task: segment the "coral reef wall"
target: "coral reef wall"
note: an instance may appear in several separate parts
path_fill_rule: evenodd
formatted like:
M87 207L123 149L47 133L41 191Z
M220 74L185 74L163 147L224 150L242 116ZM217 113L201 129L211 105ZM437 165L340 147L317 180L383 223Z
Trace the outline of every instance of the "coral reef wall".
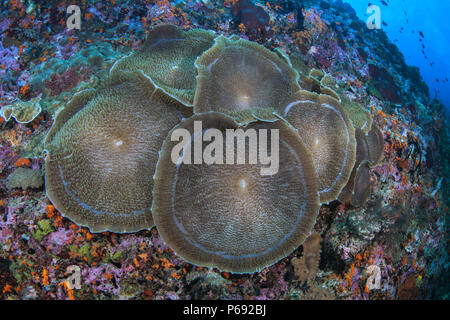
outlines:
M341 1L307 0L303 1L193 0L176 2L164 0L115 1L80 1L81 30L67 30L67 1L9 0L0 3L0 299L376 299L449 299L450 270L448 233L449 219L449 134L442 103L431 99L418 69L406 65L402 55L381 30L368 30L365 23L357 18L352 8ZM164 243L155 229L131 234L102 233L94 234L63 217L49 201L42 184L44 158L43 141L53 122L55 115L77 91L100 86L115 61L137 49L153 27L164 23L176 25L182 30L205 29L226 36L234 35L257 42L271 50L278 48L290 56L295 68L303 72L320 68L327 76L328 86L342 98L359 105L382 131L384 142L384 157L380 164L369 170L372 187L368 200L359 209L336 201L322 207L314 228L314 238L277 263L255 274L233 274L195 266L183 261ZM80 272L81 286L78 290L68 285L69 266L75 266ZM18 116L3 116L15 111Z

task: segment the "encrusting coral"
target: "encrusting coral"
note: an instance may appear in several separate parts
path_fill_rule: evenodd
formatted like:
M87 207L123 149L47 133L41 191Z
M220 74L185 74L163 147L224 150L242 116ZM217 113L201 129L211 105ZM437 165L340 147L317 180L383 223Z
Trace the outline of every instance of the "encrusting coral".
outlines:
M92 232L99 232L107 230L117 232L132 232L150 228L153 224L150 208L152 201L153 176L161 145L169 130L180 121L180 109L184 107L175 100L163 95L161 91L153 87L148 78L138 72L133 75L127 74L119 75L97 90L83 91L74 97L58 115L45 141L46 157L46 189L48 197L60 212L78 224L89 227Z
M281 59L278 55L259 44L234 37L227 38L220 35L216 40L214 46L200 56L195 62L198 69L197 86L194 102L194 113L200 113L210 111L217 111L232 115L238 122L244 124L256 119L277 120L273 114L291 95L300 89L297 83L298 75L296 71L292 69L285 59Z
M192 105L196 86L196 78L197 73L194 63L197 57L213 45L216 35L211 32L203 30L191 30L186 32L180 31L175 25L161 25L152 29L146 40L139 49L134 53L117 61L110 70L110 77L123 70L132 71L142 70L144 74L150 77L154 84L170 95L187 105Z
M216 164L184 164L182 160L191 144L191 138L185 145L175 165L170 159L172 150L176 143L168 137L164 143L155 176L153 215L156 227L164 240L182 258L194 264L205 266L213 266L225 271L240 273L254 272L272 264L286 256L301 244L312 228L318 213L319 206L316 177L311 156L309 152L294 129L282 119L272 122L253 122L242 128L231 118L221 113L212 112L192 116L173 129L186 129L193 137L196 120L202 122L202 130L213 129L218 133L215 139L225 140L225 132L229 129L242 129L246 132L250 129L279 129L279 171L275 174L264 176L259 173L263 162L230 165ZM269 145L268 150L272 148L273 138L268 136ZM234 143L234 150L239 147ZM192 153L188 157L195 157Z
M314 165L318 178L320 199L321 203L327 203L336 199L340 192L347 182L349 178L355 162L356 145L354 129L350 121L345 115L339 105L338 101L326 95L319 95L305 91L300 91L292 96L282 111L282 115L298 132L304 142L312 153Z
M35 119L40 113L42 109L41 110L40 102L41 98L39 96L28 101L23 101L19 99L8 105L4 106L0 109L0 115L6 122L12 117L19 123L28 123Z

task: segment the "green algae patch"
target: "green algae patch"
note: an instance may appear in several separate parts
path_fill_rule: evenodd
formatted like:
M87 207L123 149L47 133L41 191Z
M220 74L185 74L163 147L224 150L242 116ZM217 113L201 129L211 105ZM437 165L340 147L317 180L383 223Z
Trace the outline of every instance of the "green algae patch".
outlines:
M88 262L88 263L92 263L91 245L87 244L86 244L82 246L78 251L81 257L86 257Z
M45 220L40 220L38 223L38 228L36 231L32 232L33 237L38 241L40 242L46 236L50 233L54 231L53 225L52 221L48 219L43 219Z
M112 255L110 259L115 262L120 262L123 257L123 253L122 251L118 251Z
M19 270L21 267L20 265L16 263L12 263L9 268L13 276L16 280L18 283L22 283L23 279L23 278ZM22 263L21 261L20 263ZM29 278L28 276L27 278Z

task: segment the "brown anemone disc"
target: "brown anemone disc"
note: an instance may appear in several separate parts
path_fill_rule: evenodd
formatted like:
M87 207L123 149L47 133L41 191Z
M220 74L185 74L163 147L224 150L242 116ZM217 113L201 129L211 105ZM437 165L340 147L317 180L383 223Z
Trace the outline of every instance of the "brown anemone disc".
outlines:
M298 132L304 142L311 152L319 183L320 203L327 203L336 199L344 186L346 185L355 162L356 146L354 129L350 121L342 111L337 100L325 95L319 95L305 91L300 91L293 95L291 99L280 112L283 118L287 120Z
M322 87L334 88L336 88L338 87L335 79L329 74L326 74L321 78L320 83Z
M283 51L279 52L276 50L278 54L290 62L293 68L300 74L308 75L310 73L311 69L305 62L304 57L303 59L300 55L292 54L288 57Z
M299 84L302 89L319 94L320 94L322 89L320 83L321 82L312 77L304 75L305 74L300 74L299 80Z
M362 130L356 127L355 132L356 146L356 150L355 163L350 176L347 183L338 196L338 200L346 204L350 204L355 184L355 178L357 170L360 164L364 161L368 159L369 155L369 148L367 143L366 136Z
M320 94L328 95L340 102L341 100L339 94L334 91L331 87L335 87L336 83L330 75L326 74L321 70L317 69L311 69L305 64L303 59L299 56L293 55L289 56L280 49L276 47L275 51L278 55L281 58L287 63L295 70L298 72L299 76L298 82L301 88L308 91L313 92Z
M326 86L323 86L319 80L318 81L318 76L312 77L314 76L307 76L303 74L299 74L299 84L302 89L319 94L327 95L335 99L340 102L342 100L341 99L338 93L337 93L332 89ZM321 72L321 71L317 69L314 69L310 72L314 74ZM316 72L312 72L312 71L316 70Z
M317 191L317 181L311 155L294 129L282 119L272 122L253 122L242 128L230 117L222 113L208 112L186 119L171 131L164 143L155 176L154 200L152 210L155 224L164 241L181 257L192 264L217 268L234 273L251 273L262 269L285 257L300 245L309 234L315 222L319 207L319 199ZM279 167L269 175L262 175L261 169L266 168L268 163L259 158L254 162L250 162L251 150L266 155L263 146L275 160L277 142L279 147ZM250 138L244 140L245 153L237 153L238 139L226 139L227 135L239 129ZM230 159L245 154L246 163L232 164L225 158L227 146L232 151ZM261 137L265 131L268 143L261 143L259 150L255 149L254 133ZM195 164L195 147L202 146L204 159ZM214 152L210 142L201 142L203 132L203 139L216 143ZM218 156L214 162L208 160L207 154ZM177 139L181 134L186 135L182 140ZM191 164L185 163L187 159L191 160Z
M356 145L357 143L356 156L355 167L357 168L362 161L370 159L369 158L369 146L366 135L361 129L357 128L355 130Z
M93 232L111 231L116 232L133 232L152 227L153 223L151 213L153 177L162 143L170 129L181 121L182 108L186 108L174 99L164 98L158 89L152 88L151 82L141 73L120 76L96 90L92 89L78 93L73 98L57 116L45 140L46 159L45 166L45 181L47 196L61 213L79 225L86 226Z
M335 91L328 87L321 86L321 94L327 95L339 101L340 103L341 99L340 96Z
M194 113L201 113L211 111L219 111L230 115L240 123L244 124L259 119L274 121L278 118L272 113L287 100L289 96L300 89L297 83L298 73L283 59L275 53L256 43L234 37L228 38L221 36L216 39L214 46L204 53L197 59L196 64L198 71L197 81L198 85L194 100Z
M357 207L361 207L368 198L370 194L371 190L370 177L370 170L369 161L365 160L358 166L356 172L354 182L354 189L351 198L350 202L352 206Z
M198 56L199 56L213 45L216 35L212 32L200 29L183 32L173 25L160 25L153 28L149 33L147 38L140 48L134 53L117 61L112 67L109 74L112 76L117 72L142 70L145 74L151 78L155 85L176 99L187 105L192 105L196 86L196 77L197 73L194 63Z
M360 104L356 102L351 100L344 96L342 96L341 102L341 106L343 110L349 119L351 119L353 126L362 130L366 135L371 129L373 120L372 116L368 110Z
M370 179L368 171L371 167L378 165L382 160L384 153L384 138L378 126L372 124L372 128L367 135L359 128L355 128L356 147L356 159L355 164L347 184L341 192L338 198L341 202L355 206L355 207L362 206L364 202L368 197L367 193L370 193L370 188L366 186Z
M370 166L375 166L379 164L382 160L384 155L384 138L382 133L380 129L374 123L371 130L367 134L366 139L368 147L368 159L370 163Z
M324 77L325 73L321 70L317 69L311 69L309 75L309 76L314 78L320 81Z

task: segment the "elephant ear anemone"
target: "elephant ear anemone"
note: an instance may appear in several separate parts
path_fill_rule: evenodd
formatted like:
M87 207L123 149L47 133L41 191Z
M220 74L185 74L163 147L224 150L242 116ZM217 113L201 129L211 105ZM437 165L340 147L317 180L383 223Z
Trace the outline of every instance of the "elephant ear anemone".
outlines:
M181 257L192 264L217 268L221 270L237 273L250 273L258 271L284 258L299 246L310 233L318 213L319 203L316 178L311 155L293 128L283 120L272 122L254 122L242 127L230 117L220 113L210 112L194 116L182 122L174 129L186 130L190 137L187 141L174 164L171 154L177 144L169 136L164 143L158 163L155 178L154 199L152 211L155 224L163 240ZM194 154L187 155L191 144L195 144L195 124L199 120L205 135L212 128L216 134L215 141L219 140L226 141L227 129L241 129L248 134L250 129L265 129L268 133L268 150L272 150L272 129L279 130L279 172L269 175L261 175L262 162L230 165L226 163L194 164ZM246 159L249 159L249 139L244 139L246 146ZM192 159L191 165L179 160L185 157ZM203 151L210 145L203 141Z
M315 169L318 177L320 201L322 203L327 203L336 199L348 180L355 162L356 150L355 132L351 121L346 117L341 108L338 101L326 95L319 95L306 91L300 91L293 95L284 108L280 112L283 117L296 129L304 142L309 149L312 155Z
M146 77L139 74L133 75L122 75L99 89L83 91L75 96L57 116L54 123L45 140L46 158L45 166L46 170L45 181L47 196L61 214L78 224L87 227L93 232L111 231L116 232L133 232L149 228L153 225L151 211L153 178L159 151L169 130L181 121L180 115L182 106L175 100L162 99Z
M174 25L160 25L153 28L148 35L147 39L136 52L117 61L110 70L110 76L114 77L117 72L128 71L135 72L139 69L152 80L155 86L159 87L169 95L186 105L192 106L196 84L196 78L197 72L194 65L195 60L205 51L213 45L216 35L212 32L204 30L192 30L184 32L180 30Z
M346 185L340 193L338 198L341 202L352 205L356 207L362 206L369 196L370 194L370 168L376 166L382 161L384 153L384 138L379 128L374 123L371 129L366 135L362 130L358 128L355 131L356 143L356 161L349 179Z
M198 86L194 100L194 113L213 111L221 112L230 115L240 123L243 124L260 119L273 121L277 119L272 113L300 88L297 82L298 74L287 61L275 53L256 43L234 37L228 38L221 36L216 39L214 46L200 56L195 63L198 69Z

